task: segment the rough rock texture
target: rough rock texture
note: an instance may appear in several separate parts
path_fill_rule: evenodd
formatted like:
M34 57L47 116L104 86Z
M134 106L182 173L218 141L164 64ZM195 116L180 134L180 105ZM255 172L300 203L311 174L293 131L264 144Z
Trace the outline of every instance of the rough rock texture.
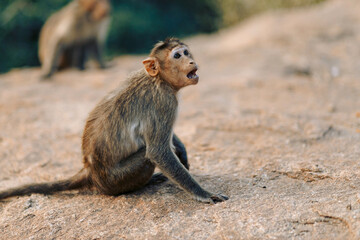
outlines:
M37 194L9 199L0 203L0 239L360 239L360 233L360 59L360 2L355 0L339 0L304 9L268 13L211 36L199 36L187 41L201 67L199 84L182 90L180 108L176 131L188 148L192 173L205 188L230 195L228 202L212 205L197 203L171 182L147 187L137 192L117 197L104 196L88 191L74 191L45 196ZM0 76L0 190L26 183L55 180L71 176L81 168L81 136L87 114L106 93L114 88L132 71L140 67L142 57L127 57L116 59L113 67L104 71L92 70L81 72L70 70L56 74L52 82L39 82L39 68L15 70Z

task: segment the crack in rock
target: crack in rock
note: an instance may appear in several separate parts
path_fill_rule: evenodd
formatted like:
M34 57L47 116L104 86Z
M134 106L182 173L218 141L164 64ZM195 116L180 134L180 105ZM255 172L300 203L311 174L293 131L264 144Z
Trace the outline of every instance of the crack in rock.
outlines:
M327 175L321 174L319 174L323 172L320 170L316 170L305 168L301 168L300 171L289 171L289 172L273 170L272 172L275 173L294 179L301 180L307 182L313 182L318 180L331 179L332 179L332 177Z
M333 216L326 214L322 214L316 211L315 213L319 216L312 219L298 220L292 221L290 222L294 224L305 225L313 225L317 223L324 223L334 225L340 225L346 228L351 236L355 237L355 235L348 221L347 222L344 218Z

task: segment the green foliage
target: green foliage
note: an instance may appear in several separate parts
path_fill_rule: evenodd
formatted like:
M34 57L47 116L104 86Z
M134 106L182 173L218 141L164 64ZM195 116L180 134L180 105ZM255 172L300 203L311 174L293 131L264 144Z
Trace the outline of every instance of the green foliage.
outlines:
M218 30L221 18L220 13L216 7L216 0L199 0L195 1L185 0L174 0L170 1L164 0L112 0L112 19L107 42L107 55L113 56L124 53L147 53L155 42L169 36L181 37L200 32L210 32ZM38 47L38 38L41 27L50 15L67 4L70 0L0 0L0 72L6 71L13 67L32 66L39 65L37 53Z
M126 53L145 53L149 51L154 43L169 36L182 37L198 33L207 33L215 31L221 27L230 25L242 19L265 9L280 7L290 7L319 2L324 0L195 0L112 0L112 19L107 42L107 56L113 56ZM14 67L33 66L39 65L37 53L39 32L46 19L53 13L67 4L71 0L0 0L0 72L4 72Z
M40 29L47 17L57 9L66 4L67 0L38 1L32 0L1 0L0 5L0 72L4 72L13 67L32 66L39 65L37 54L37 43Z
M193 1L187 0L175 0L170 1L164 0L130 0L125 1L113 1L114 12L108 42L108 54L129 53L141 53L148 52L154 43L169 36L183 37L190 34L194 34L200 32L211 32L218 29L220 21L220 14L216 7L216 2L212 0Z

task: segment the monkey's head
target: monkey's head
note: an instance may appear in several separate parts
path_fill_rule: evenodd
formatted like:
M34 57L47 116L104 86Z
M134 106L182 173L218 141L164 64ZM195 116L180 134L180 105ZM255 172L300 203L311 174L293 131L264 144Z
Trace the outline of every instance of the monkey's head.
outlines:
M110 0L79 0L80 5L91 17L94 21L98 21L109 15L111 8L109 1Z
M198 83L199 77L196 73L198 67L194 60L192 55L189 50L188 46L181 42L175 38L170 38L156 44L152 50L149 57L143 61L143 63L148 74L153 77L159 77L163 80L171 84L174 89L177 90L184 87L189 85L193 85Z

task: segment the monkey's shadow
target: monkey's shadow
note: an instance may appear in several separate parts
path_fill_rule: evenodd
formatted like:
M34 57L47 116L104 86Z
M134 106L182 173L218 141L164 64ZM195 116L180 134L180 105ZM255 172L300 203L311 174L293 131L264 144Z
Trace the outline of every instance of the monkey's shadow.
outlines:
M125 193L120 194L112 197L116 197L125 196L128 198L135 197L139 197L143 195L149 196L160 195L174 195L180 194L184 191L178 186L162 174L160 173L155 173L151 180L143 187L137 190ZM60 192L53 195L55 196L61 196L72 197L80 195L85 196L97 195L101 196L101 195L105 196L92 187L91 189L87 189L79 190L78 192L74 191L64 192ZM220 176L204 175L192 175L201 183L208 186L211 186L212 190L214 190L224 184L216 184L216 179L219 179Z
M160 173L156 173L152 178L145 186L140 189L133 191L113 196L113 197L126 196L130 197L133 196L150 195L154 195L162 191L162 189L167 189L166 193L173 194L175 194L182 191L181 189L177 187L177 185L173 183L166 177ZM57 196L61 196L72 197L80 195L84 196L99 195L103 195L98 191L94 188L87 188L82 190L74 191L69 191L56 193L50 195Z

